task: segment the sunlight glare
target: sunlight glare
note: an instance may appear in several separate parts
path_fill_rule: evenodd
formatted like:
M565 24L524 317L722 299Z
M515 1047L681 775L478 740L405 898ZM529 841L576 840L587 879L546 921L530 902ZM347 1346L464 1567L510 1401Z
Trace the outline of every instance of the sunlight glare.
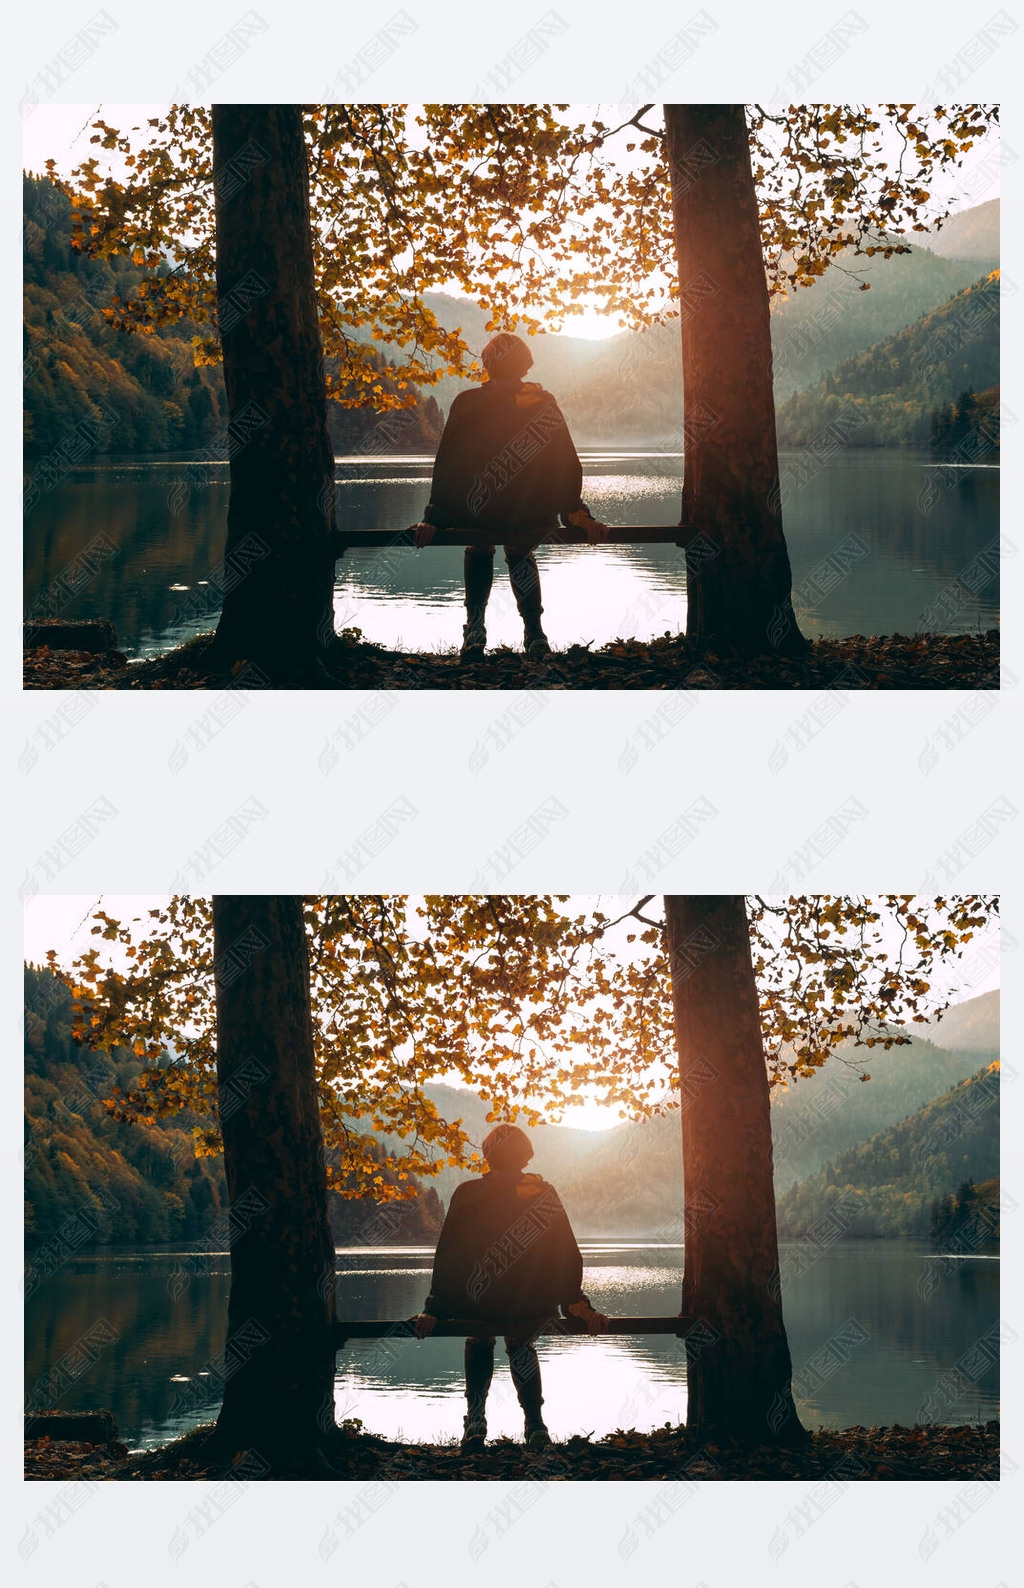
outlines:
M567 315L559 333L563 335L590 340L602 340L620 334L622 330L615 315L594 307L585 307L580 314Z

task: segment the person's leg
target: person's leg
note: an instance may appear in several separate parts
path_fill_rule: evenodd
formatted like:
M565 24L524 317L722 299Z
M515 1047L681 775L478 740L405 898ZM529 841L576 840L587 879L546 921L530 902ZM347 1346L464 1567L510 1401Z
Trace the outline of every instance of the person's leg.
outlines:
M485 1409L487 1397L493 1373L495 1337L467 1336L465 1343L465 1368L467 1411L464 1423L463 1449L482 1449L486 1433Z
M528 655L541 656L549 654L550 647L541 624L542 605L539 573L532 544L506 545L505 555L515 600L524 625L524 645Z
M527 1333L506 1336L504 1341L512 1378L519 1402L524 1414L526 1443L537 1448L550 1443L541 1408L543 1400L539 1362L534 1343L535 1333Z
M493 580L494 547L466 546L464 558L465 601L467 613L461 654L464 660L475 660L482 657L486 644L485 614Z

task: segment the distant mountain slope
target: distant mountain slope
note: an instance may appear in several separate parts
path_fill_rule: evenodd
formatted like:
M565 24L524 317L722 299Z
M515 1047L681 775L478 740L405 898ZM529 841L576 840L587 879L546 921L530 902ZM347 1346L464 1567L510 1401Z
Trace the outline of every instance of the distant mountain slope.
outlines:
M971 264L944 260L923 249L889 259L844 257L811 287L800 289L785 299L773 299L771 321L776 399L779 403L844 359L909 324L971 282L978 273ZM632 439L680 450L682 374L678 320L644 332L618 336L600 345L603 350L574 384L557 395L577 440ZM863 279L872 283L868 291L859 290Z
M680 1115L676 1110L641 1124L628 1124L608 1133L595 1154L580 1165L578 1172L558 1186L576 1233L591 1236L643 1236L649 1239L679 1242L683 1239L683 1175Z
M538 381L557 396L598 358L606 343L565 334L540 333L525 338L535 359L528 378ZM446 330L459 330L471 353L477 358L494 332L486 329L490 314L470 299L437 292L426 292L422 300ZM435 385L424 389L446 413L455 396L473 383L467 379L445 375ZM381 341L378 346L388 359L397 359L406 355L403 349ZM370 340L372 329L368 326L354 333L363 340Z
M128 1054L91 1055L70 1041L70 1000L48 971L26 967L26 1189L28 1228L33 1243L49 1239L72 1214L87 1209L98 1241L162 1241L198 1237L210 1228L226 1207L221 1159L194 1158L190 1114L159 1121L151 1127L118 1124L100 1104L116 1080L129 1087L140 1067ZM777 1189L781 1191L909 1115L978 1070L980 1059L999 1038L998 992L954 1006L941 1028L975 1046L953 1053L916 1038L910 1045L889 1051L852 1049L833 1057L818 1075L772 1097ZM556 1183L579 1234L682 1239L682 1158L679 1112L597 1133L565 1126L543 1126L531 1133L536 1151L531 1167ZM338 1242L432 1240L440 1226L441 1205L466 1174L446 1168L436 1179L422 1180L416 1201L378 1208L370 1198L348 1201L330 1195L332 1225ZM427 1091L445 1118L461 1120L477 1145L488 1131L487 1105L464 1088L433 1084ZM857 1078L866 1068L872 1076L865 1084ZM959 1179L938 1194L956 1190Z
M813 286L794 291L789 297L772 301L775 398L780 403L792 392L806 386L845 359L909 325L975 281L982 272L971 262L947 259L915 246L905 255L863 257L842 255ZM862 282L871 283L867 291L860 290Z
M912 1044L886 1050L848 1047L840 1050L814 1075L771 1094L776 1187L779 1191L819 1169L847 1148L913 1112L977 1070L980 1055L995 1059L999 1054L999 991L953 1006L941 1022L912 1028ZM969 1029L977 1039L960 1047L957 1037ZM858 1078L865 1072L872 1077L867 1083Z
M978 273L973 264L940 258L934 251L915 248L908 254L885 258L844 257L814 285L772 302L772 330L777 401L813 381L837 362L910 323L974 280ZM571 317L564 335L541 334L527 339L535 360L532 375L555 393L579 445L622 439L679 450L682 379L679 327L676 319L642 333L621 333L603 341L571 337ZM492 333L486 330L487 313L470 300L429 292L424 300L447 329L460 328L470 348L477 353ZM431 391L443 409L466 383L447 375ZM869 292L859 290L864 280L872 283Z
M983 262L994 268L1000 260L1000 202L998 198L971 207L952 216L940 227L934 227L921 237L921 245L938 255L951 259Z
M543 1175L561 1187L583 1162L588 1162L603 1149L609 1136L619 1134L615 1129L609 1132L583 1130L566 1125L540 1125L528 1133L535 1149L529 1170ZM429 1084L424 1091L447 1121L461 1120L472 1142L478 1147L493 1125L485 1119L489 1106L474 1093L466 1089L442 1084ZM424 1181L447 1203L455 1186L471 1176L468 1171L445 1168L436 1177ZM387 1144L393 1138L381 1137Z
M781 1236L798 1237L808 1234L824 1215L831 1211L849 1237L867 1236L926 1235L937 1211L963 1185L977 1185L999 1174L999 1067L995 1061L905 1119L842 1154L813 1177L793 1185L777 1201L779 1228Z
M996 1055L1000 1050L1000 993L997 989L954 1005L938 1020L930 1021L919 1029L927 1033L930 1039L940 1046L962 1052L979 1052Z
M814 385L791 396L777 411L779 445L805 447L813 442L833 423L848 445L928 445L933 413L965 392L983 392L998 386L1000 375L999 352L999 276L993 272L900 331L839 364Z
M834 1055L816 1075L773 1092L771 1110L777 1192L821 1169L823 1165L940 1096L978 1069L979 1052L953 1053L915 1037L910 1044L889 1050L847 1047ZM682 1226L682 1152L679 1114L675 1112L642 1124L627 1124L605 1133L575 1171L556 1181L571 1217L579 1229L591 1235L661 1234L664 1239L679 1239Z
M88 433L92 450L151 452L193 448L218 438L227 419L221 368L193 366L189 323L157 328L152 336L124 336L109 325L102 312L115 288L127 297L145 273L122 259L89 261L71 251L68 203L45 178L25 177L25 440L31 456L52 452L76 426ZM971 283L998 255L998 200L959 214L908 254L889 259L843 256L814 285L772 302L772 331L776 396L780 403L842 362L912 323ZM681 451L682 389L679 321L602 341L571 336L572 316L566 317L567 334L531 337L535 377L556 394L579 445L604 445L614 441ZM434 451L443 413L466 382L446 376L417 396L415 405L384 425L371 409L328 406L335 451ZM488 337L488 313L471 300L430 292L424 298L447 329L461 328L471 350L478 355ZM381 357L404 357L404 351L379 342ZM370 340L370 325L355 334Z

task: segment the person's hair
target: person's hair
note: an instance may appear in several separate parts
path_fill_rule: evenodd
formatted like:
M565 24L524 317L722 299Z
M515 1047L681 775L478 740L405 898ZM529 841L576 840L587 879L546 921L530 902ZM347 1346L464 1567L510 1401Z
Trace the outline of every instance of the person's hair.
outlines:
M481 355L485 370L491 378L521 378L533 364L533 357L525 341L512 333L502 332L493 337L484 347Z
M514 1125L505 1124L496 1126L484 1139L482 1146L484 1156L491 1168L497 1170L520 1170L533 1156L533 1147L525 1132Z

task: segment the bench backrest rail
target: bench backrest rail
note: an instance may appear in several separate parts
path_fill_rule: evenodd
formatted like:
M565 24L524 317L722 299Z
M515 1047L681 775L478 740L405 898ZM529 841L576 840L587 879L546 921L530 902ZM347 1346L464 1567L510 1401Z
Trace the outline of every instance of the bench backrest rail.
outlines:
M683 545L694 536L686 525L610 526L605 540L594 544L598 551L602 545L657 544ZM337 529L332 538L332 548L337 556L342 556L348 548L405 548L414 546L413 529L393 530L353 529ZM458 529L438 529L431 542L432 546L500 545L514 538L497 530ZM587 536L581 528L553 528L537 532L538 543L544 545L588 545ZM535 540L532 535L521 539Z
M340 1348L350 1340L384 1338L415 1338L413 1320L339 1320L335 1326L335 1348ZM670 1334L685 1337L695 1320L684 1316L664 1317L629 1317L609 1318L606 1334L625 1335ZM483 1332L496 1335L513 1334L522 1330L524 1319L444 1319L438 1321L429 1338L477 1335ZM587 1331L581 1319L552 1317L543 1321L535 1332L539 1334L586 1335Z

